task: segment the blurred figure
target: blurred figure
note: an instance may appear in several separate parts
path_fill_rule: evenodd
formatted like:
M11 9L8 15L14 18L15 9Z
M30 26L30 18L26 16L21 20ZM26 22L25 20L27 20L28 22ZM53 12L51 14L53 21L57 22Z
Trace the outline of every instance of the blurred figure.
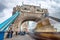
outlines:
M7 35L7 38L12 38L13 34L12 28L10 28Z
M16 33L16 37L18 34L18 26L15 33Z

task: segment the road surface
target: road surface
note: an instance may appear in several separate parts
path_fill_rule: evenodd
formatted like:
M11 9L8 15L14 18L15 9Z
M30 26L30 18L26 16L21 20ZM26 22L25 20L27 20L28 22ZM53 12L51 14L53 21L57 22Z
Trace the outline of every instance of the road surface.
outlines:
M17 36L12 37L14 38L7 38L3 40L35 40L32 38L28 35L23 35L25 36L19 35Z

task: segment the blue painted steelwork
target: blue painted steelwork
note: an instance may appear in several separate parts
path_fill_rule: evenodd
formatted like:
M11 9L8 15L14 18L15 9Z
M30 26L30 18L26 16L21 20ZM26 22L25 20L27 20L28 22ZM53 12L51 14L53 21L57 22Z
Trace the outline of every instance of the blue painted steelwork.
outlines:
M4 40L4 35L7 28L9 28L9 27L15 20L19 15L20 14L17 10L15 14L14 12L14 15L7 19L7 20L0 24L0 38L1 36L0 40Z
M13 16L7 19L7 20L0 24L0 31L5 31L14 21L20 13L17 11Z
M4 40L4 34L5 32L0 31L0 40Z

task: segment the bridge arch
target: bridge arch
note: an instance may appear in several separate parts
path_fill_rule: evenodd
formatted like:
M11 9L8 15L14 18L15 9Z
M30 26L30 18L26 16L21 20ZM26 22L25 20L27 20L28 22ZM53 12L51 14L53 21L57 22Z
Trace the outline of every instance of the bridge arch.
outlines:
M27 21L33 21L37 22L41 20L40 18L33 17L29 17L25 19L20 23L22 24Z
M37 22L41 20L40 18L34 17L25 17L25 19L21 21L20 21L18 25L20 25L18 27L22 28L23 27L22 24L27 21L33 21L37 23Z
M23 23L27 21L35 21L36 23L40 21L43 17L41 14L33 14L23 13L19 16L18 20L19 18L18 27L19 29ZM27 14L29 15L26 15ZM23 16L22 17L22 15L23 15Z
M20 12L20 14L17 19L16 19L14 23L16 26L17 27L19 28L24 22L29 21L33 21L37 22L46 17L47 17L48 12L47 9L40 9L44 11L40 12L42 11L37 11L34 9L36 11L31 10L33 11L29 10L25 10L20 7L17 6L15 11L15 9L12 11L15 12L16 10Z

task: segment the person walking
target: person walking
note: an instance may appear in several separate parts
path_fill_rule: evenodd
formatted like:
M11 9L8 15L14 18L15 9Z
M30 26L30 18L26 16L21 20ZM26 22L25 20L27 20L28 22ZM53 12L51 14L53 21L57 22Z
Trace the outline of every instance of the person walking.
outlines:
M8 30L7 38L12 38L13 34L12 28L10 28L9 32Z

